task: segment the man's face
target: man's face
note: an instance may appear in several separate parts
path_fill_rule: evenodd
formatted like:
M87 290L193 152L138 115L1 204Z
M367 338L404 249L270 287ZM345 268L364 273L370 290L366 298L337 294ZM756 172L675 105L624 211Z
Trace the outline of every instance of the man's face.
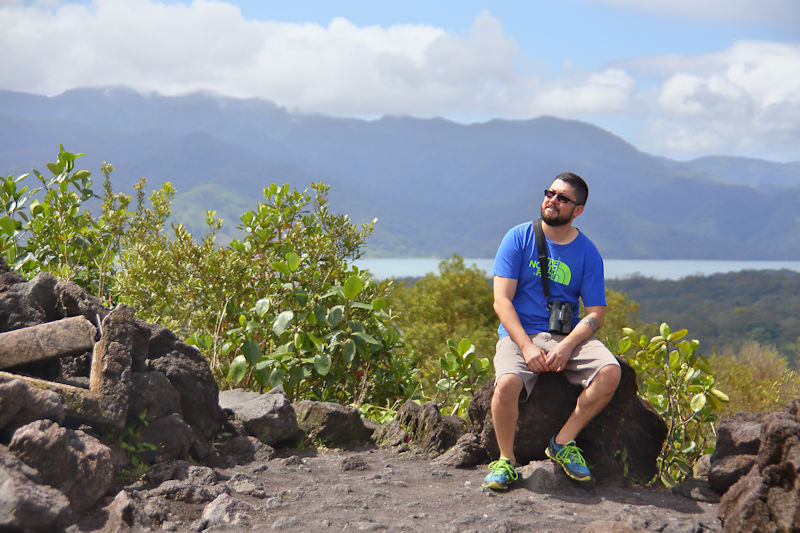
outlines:
M548 190L553 193L549 198L547 193L541 205L541 217L545 223L551 226L556 226L567 225L577 216L582 212L583 206L575 204L576 194L572 186L561 180L555 180ZM567 201L562 201L562 199L567 199Z

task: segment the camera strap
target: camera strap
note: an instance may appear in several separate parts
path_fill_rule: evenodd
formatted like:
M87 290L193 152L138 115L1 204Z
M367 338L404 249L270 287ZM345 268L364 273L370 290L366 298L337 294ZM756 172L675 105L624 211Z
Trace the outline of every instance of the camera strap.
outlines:
M547 253L546 240L542 227L542 219L540 218L534 222L535 237L537 246L542 284L548 308L550 308L549 273L549 261Z

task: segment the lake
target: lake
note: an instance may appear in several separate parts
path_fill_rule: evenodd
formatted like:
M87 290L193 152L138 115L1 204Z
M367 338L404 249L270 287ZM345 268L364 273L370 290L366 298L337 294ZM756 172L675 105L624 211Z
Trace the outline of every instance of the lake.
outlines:
M606 279L622 279L639 275L656 279L675 280L694 275L706 275L747 270L763 270L786 269L800 272L800 261L733 261L711 260L628 260L608 259L604 260ZM395 277L420 277L432 272L438 275L440 259L414 258L377 258L375 259L360 259L354 263L361 269L367 269L376 277L380 279ZM472 259L464 258L466 266L474 265L488 273L492 268L493 258Z

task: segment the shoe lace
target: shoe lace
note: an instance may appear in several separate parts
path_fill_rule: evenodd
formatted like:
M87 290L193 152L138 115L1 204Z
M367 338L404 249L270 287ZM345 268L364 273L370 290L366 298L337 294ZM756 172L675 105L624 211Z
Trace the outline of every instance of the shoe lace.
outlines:
M511 479L515 481L518 479L518 475L513 465L511 465L508 461L500 459L492 462L488 465L490 470L493 475L497 475L503 472L507 474Z
M581 449L575 444L575 441L571 441L564 445L563 445L556 455L557 459L565 462L576 463L582 466L587 466L583 457Z

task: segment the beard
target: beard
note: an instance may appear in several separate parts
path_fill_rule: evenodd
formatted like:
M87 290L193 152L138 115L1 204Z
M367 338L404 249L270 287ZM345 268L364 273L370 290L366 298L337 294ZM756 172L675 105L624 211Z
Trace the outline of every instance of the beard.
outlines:
M566 225L570 223L572 219L572 213L564 213L560 210L556 210L558 214L547 214L543 206L541 209L541 216L542 220L550 226L561 226Z

